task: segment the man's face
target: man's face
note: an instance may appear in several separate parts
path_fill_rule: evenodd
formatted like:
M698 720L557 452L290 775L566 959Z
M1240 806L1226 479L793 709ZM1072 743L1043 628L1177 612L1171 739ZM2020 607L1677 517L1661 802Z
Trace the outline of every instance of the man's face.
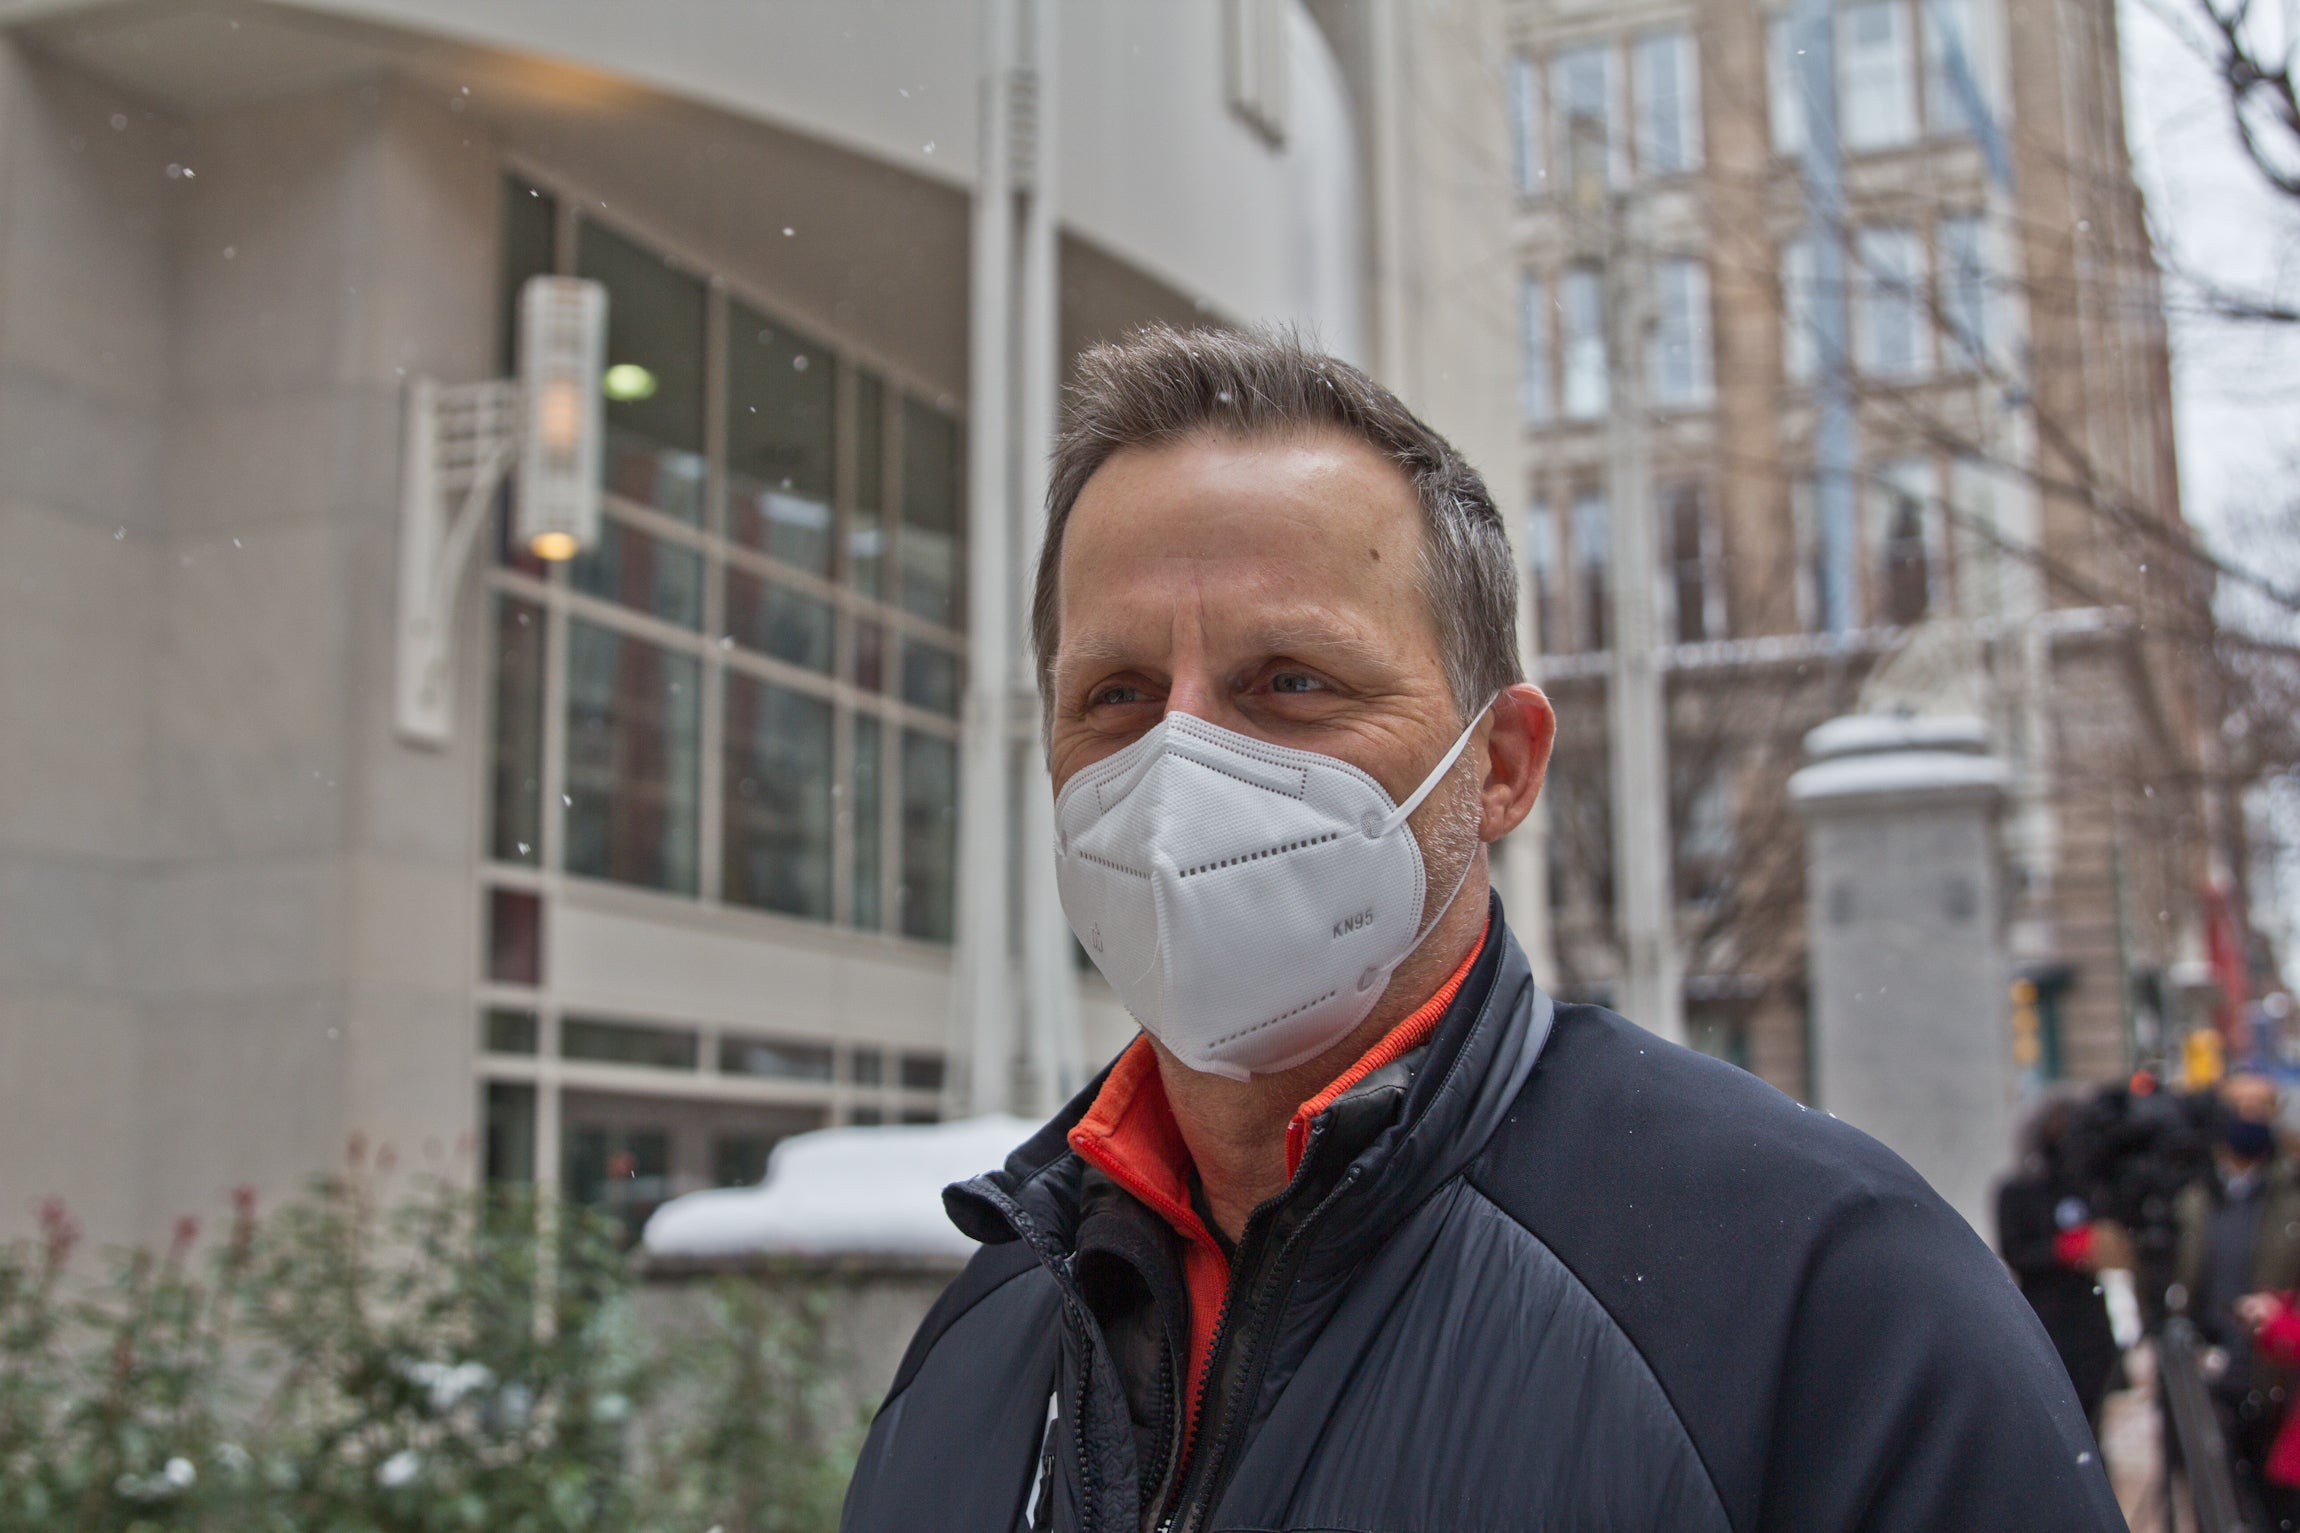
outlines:
M1405 476L1366 445L1343 435L1267 439L1209 435L1116 453L1085 485L1068 522L1060 563L1060 640L1054 666L1050 764L1057 792L1077 771L1122 750L1174 708L1255 738L1338 757L1366 770L1400 801L1414 790L1463 727L1446 685L1436 628L1420 579L1424 516Z
M2275 1120L2278 1104L2278 1091L2274 1082L2265 1076L2249 1073L2231 1075L2221 1086L2222 1102L2232 1117L2243 1121L2271 1123Z

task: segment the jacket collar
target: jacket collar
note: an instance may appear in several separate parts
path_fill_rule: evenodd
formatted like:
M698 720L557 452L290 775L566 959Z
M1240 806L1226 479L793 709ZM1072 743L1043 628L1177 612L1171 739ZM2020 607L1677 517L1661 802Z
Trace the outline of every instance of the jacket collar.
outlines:
M1533 983L1527 959L1508 931L1497 896L1489 909L1490 932L1479 957L1427 1044L1383 1065L1344 1091L1312 1119L1296 1181L1312 1174L1348 1183L1351 1217L1326 1221L1334 1236L1319 1243L1344 1261L1379 1243L1406 1213L1467 1165L1482 1150L1529 1076L1550 1028L1552 1003ZM944 1190L945 1209L963 1233L988 1245L1024 1237L1050 1262L1074 1250L1085 1164L1068 1143L1069 1133L1091 1109L1111 1071L1108 1066L1049 1122L1009 1156L1002 1168Z

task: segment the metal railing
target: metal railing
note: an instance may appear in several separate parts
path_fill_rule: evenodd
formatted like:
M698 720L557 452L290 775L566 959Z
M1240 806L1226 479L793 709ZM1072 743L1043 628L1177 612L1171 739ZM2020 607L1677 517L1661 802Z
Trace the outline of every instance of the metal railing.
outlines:
M2235 1488L2226 1441L2199 1363L2205 1346L2192 1322L2177 1314L2167 1319L2158 1338L2159 1388L2170 1428L2169 1435L2176 1440L2193 1506L2197 1533L2247 1533L2252 1528ZM2174 1526L2171 1465L2166 1463L2166 1507L2168 1528Z

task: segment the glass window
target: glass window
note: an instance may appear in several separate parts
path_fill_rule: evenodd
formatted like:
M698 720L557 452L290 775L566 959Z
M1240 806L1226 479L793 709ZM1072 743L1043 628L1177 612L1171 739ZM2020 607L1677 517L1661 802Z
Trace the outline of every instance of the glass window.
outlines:
M1801 73L1804 63L1795 15L1783 13L1770 19L1767 25L1767 74L1769 127L1773 152L1783 156L1801 155L1806 144L1807 100Z
M1976 39L1974 0L1919 0L1925 59L1925 116L1929 131L1942 135L1964 135L1974 130L1967 91L1977 95L1986 109L1991 105L1990 70Z
M1539 73L1533 61L1520 54L1511 58L1509 80L1514 184L1520 193L1530 195L1546 189L1547 171L1539 92Z
M957 746L947 737L906 729L901 736L901 865L899 895L901 931L908 936L943 942L951 941L954 927L957 782Z
M720 1040L719 1067L723 1073L782 1079L828 1081L833 1077L833 1050L827 1045L753 1037L727 1037Z
M1890 461L1879 468L1870 486L1869 521L1875 560L1878 616L1889 625L1906 626L1925 620L1934 606L1933 469L1930 461L1921 457Z
M1663 492L1667 546L1665 556L1673 602L1674 638L1677 643L1697 643L1723 636L1712 619L1712 608L1721 594L1713 583L1710 531L1703 498L1697 486L1676 486Z
M541 984L542 954L542 899L534 891L495 887L488 890L488 931L487 978L496 983L532 986Z
M691 1029L668 1028L569 1016L561 1021L561 1055L568 1059L641 1066L658 1069L692 1071L697 1067L699 1049L697 1033Z
M670 1196L670 1131L665 1127L611 1124L570 1124L565 1134L562 1183L571 1201L600 1210L621 1224L625 1241L636 1243L649 1215Z
M903 700L913 706L955 718L959 716L962 698L963 674L959 657L947 648L914 638L903 640L901 678Z
M850 875L851 921L857 928L876 931L884 926L882 883L883 728L878 717L859 713L853 717L852 786L850 797L852 866Z
M531 1184L535 1177L536 1087L525 1083L491 1082L485 1086L483 1176L488 1183Z
M699 795L697 774L700 689L697 660L580 619L569 620L565 866L569 872L686 894L695 893Z
M1779 270L1782 316L1782 360L1785 377L1793 384L1809 384L1818 373L1820 312L1814 246L1809 239L1799 238L1781 247Z
M1985 225L1982 217L1974 215L1943 219L1937 227L1941 312L1949 333L1947 338L1949 354L1962 366L1979 367L1989 356L1989 280L1985 262Z
M963 424L746 300L611 228L564 220L568 200L507 177L501 271L508 346L518 282L558 262L609 287L607 514L600 540L561 575L507 542L497 506L499 554L488 569L495 648L486 837L494 861L546 869L877 930L948 941L954 921L956 747L936 721L906 733L875 709L954 720L963 706L966 559ZM706 1166L701 1135L679 1138L680 1176L699 1183ZM539 945L521 954L506 935L506 972L540 971ZM544 761L546 737L563 759Z
M1557 117L1559 141L1568 187L1609 185L1620 179L1619 153L1614 126L1614 83L1611 45L1599 44L1560 52L1552 61L1550 73L1551 106Z
M495 688L490 790L490 854L495 860L533 865L540 860L545 644L545 619L540 606L501 594L495 602Z
M940 1121L940 1114L935 1108L904 1108L899 1115L899 1121L902 1125L911 1126L931 1125Z
M528 278L554 272L557 241L557 198L515 176L507 178L503 186L504 206L498 366L504 376L516 376L518 364L517 343L520 292Z
M1551 308L1546 284L1536 276L1521 276L1520 289L1521 345L1520 399L1521 417L1526 423L1541 424L1550 421L1553 411L1551 383Z
M1889 381L1904 381L1923 376L1930 366L1930 329L1925 311L1927 287L1923 247L1914 230L1874 226L1858 233L1853 337L1856 363L1867 376Z
M811 573L828 578L832 560L835 364L831 354L739 302L729 302L727 322L727 463L730 537Z
M1639 169L1648 176L1684 175L1698 168L1702 154L1697 52L1693 35L1682 29L1649 34L1638 40L1635 54Z
M959 626L964 578L960 435L957 421L907 396L903 402L902 447L903 504L900 549L902 606L917 617L951 628Z
M1713 392L1708 279L1705 265L1697 260L1673 259L1660 262L1656 271L1657 323L1649 344L1648 379L1654 402L1661 407L1696 408L1709 404Z
M835 661L835 611L829 600L767 580L740 568L729 568L726 577L725 625L728 637L755 652L829 675Z
M884 1123L884 1109L874 1104L859 1104L850 1108L847 1121L853 1126L878 1126Z
M1560 594L1555 587L1559 570L1559 540L1555 514L1547 500L1536 500L1527 513L1526 540L1532 590L1535 600L1536 646L1544 653L1556 651L1561 641L1557 610Z
M1683 827L1675 848L1676 899L1683 904L1710 904L1723 894L1734 850L1731 783L1723 772L1711 772L1686 796L1679 820Z
M891 642L885 625L874 619L858 617L852 622L852 644L848 680L859 689L871 693L883 692L888 676L888 647Z
M899 1063L899 1084L906 1090L942 1090L945 1079L945 1062L942 1054L907 1052L901 1055Z
M1607 649L1609 629L1608 569L1610 557L1610 532L1607 506L1602 496L1591 489L1576 496L1572 511L1572 530L1577 571L1582 647L1590 652Z
M599 542L570 562L570 581L575 589L683 627L700 630L703 616L703 558L699 551L638 530L610 515L602 518Z
M488 1008L483 1023L483 1046L487 1052L514 1055L532 1055L537 1054L540 1028L539 1016L535 1011L515 1008Z
M886 427L886 389L882 380L870 372L857 372L855 387L855 485L847 536L847 580L855 590L874 596L883 595Z
M884 1076L884 1055L879 1049L859 1047L852 1051L850 1058L850 1074L852 1083L858 1086L877 1086L882 1084Z
M1910 144L1917 136L1914 67L1909 18L1904 0L1860 0L1837 10L1835 36L1839 135L1847 150L1864 151Z
M607 441L604 482L609 491L698 526L702 520L705 287L702 282L654 254L591 222L580 227L577 255L578 274L602 282L609 292L606 392Z
M740 675L729 675L726 684L724 802L723 897L729 902L824 920L832 918L832 706L830 701Z
M1609 383L1602 279L1596 267L1578 266L1566 270L1561 281L1559 315L1562 334L1562 359L1564 364L1563 413L1570 420L1600 419L1609 407Z

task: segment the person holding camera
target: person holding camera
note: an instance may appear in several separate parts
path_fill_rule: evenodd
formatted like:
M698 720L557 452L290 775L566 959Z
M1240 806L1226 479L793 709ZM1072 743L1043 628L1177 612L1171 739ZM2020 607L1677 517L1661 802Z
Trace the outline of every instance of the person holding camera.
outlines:
M2048 1100L2029 1124L2020 1168L1998 1190L1999 1251L2055 1346L2097 1437L2104 1400L2120 1373L2121 1359L2097 1273L2105 1267L2130 1264L2129 1243L2116 1225L2097 1216L2072 1150L2071 1133L2079 1103L2065 1096Z

